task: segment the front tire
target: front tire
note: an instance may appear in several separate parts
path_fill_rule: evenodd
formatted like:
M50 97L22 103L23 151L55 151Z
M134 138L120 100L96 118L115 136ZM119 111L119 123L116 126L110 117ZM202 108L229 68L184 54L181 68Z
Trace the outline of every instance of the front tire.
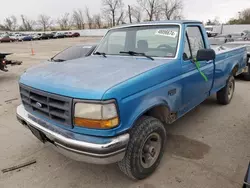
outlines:
M234 92L235 88L235 81L234 76L230 76L227 82L226 86L219 91L217 93L217 100L219 104L226 105L230 103L233 97Z
M161 159L163 155L167 136L166 135L166 131L162 122L155 118L147 116L142 116L136 123L132 129L130 133L130 140L126 152L125 156L122 161L118 163L120 170L130 178L133 179L139 179L137 180L143 179L151 175L156 169L160 163Z

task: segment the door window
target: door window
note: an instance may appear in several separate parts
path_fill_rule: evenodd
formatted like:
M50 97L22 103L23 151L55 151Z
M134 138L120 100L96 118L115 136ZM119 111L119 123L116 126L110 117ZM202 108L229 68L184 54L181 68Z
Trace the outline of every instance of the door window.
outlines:
M187 32L188 42L189 40L192 56L194 58L196 58L198 50L206 48L205 47L204 42L200 28L197 26L190 26L192 27L188 27L186 31Z
M187 34L185 36L185 44L184 49L183 60L186 60L184 61L191 59L192 57L190 49L190 46L188 41Z

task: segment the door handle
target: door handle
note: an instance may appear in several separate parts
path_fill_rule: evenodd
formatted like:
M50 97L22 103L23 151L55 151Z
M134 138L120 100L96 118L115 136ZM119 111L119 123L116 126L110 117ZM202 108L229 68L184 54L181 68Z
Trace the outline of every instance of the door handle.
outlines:
M208 64L213 63L213 60L210 60L206 62Z

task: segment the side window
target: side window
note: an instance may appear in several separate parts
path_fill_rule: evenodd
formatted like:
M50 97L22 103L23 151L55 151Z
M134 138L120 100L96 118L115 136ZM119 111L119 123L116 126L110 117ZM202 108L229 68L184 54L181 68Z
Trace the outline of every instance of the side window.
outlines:
M198 50L200 49L204 49L205 47L201 31L198 26L191 26L193 27L188 27L186 31L187 33L188 38L190 43L191 50L193 58L195 58L197 55Z
M185 40L185 44L184 49L183 60L188 60L192 58L192 57L189 45L188 38L187 39L187 35L186 33Z

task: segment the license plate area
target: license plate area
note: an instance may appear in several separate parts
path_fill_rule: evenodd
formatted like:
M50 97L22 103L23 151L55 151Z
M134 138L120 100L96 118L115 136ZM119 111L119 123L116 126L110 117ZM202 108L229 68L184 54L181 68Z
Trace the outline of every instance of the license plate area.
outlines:
M39 139L39 140L44 143L48 140L47 139L46 135L37 129L29 125L28 126L28 127L35 137Z

